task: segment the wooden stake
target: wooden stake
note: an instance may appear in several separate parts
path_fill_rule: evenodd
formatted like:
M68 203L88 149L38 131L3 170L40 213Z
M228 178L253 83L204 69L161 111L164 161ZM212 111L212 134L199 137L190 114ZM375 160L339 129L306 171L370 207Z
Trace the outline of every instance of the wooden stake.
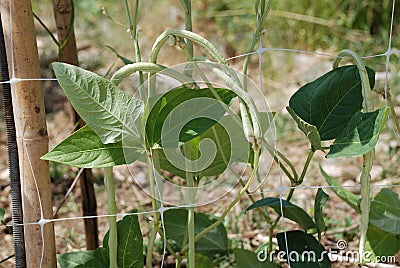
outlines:
M18 81L13 78L22 79L40 78L38 54L37 50L35 30L33 21L32 8L30 0L2 0L0 6L5 33L12 83L12 91L18 148L22 189L22 198L24 214L24 223L36 223L43 219L52 219L52 197L48 163L39 159L48 151L48 139L41 81L27 80ZM42 236L41 226L36 224L25 225L25 238L27 267L35 268L40 267L56 267L54 228L53 222L44 224L43 233L44 242ZM10 2L12 5L10 14ZM12 47L10 40L12 36ZM11 55L11 46L13 50Z
M72 19L74 10L73 12L72 0L53 0L53 7L59 43L63 46L59 53L59 60L63 62L79 66L76 42L74 31L74 27ZM84 169L84 170L80 178L80 182L82 203L83 216L97 216L97 207L95 193L93 183L93 175L91 169ZM98 235L98 229L97 218L84 218L85 229L86 247L89 251L95 249L99 246ZM69 107L74 117L73 122L78 123L79 128L85 125L70 104Z

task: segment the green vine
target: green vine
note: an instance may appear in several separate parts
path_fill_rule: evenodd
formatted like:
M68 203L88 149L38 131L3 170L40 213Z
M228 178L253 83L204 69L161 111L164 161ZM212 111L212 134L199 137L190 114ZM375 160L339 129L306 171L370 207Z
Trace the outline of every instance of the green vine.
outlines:
M115 198L114 182L113 171L113 167L104 168L104 177L105 185L107 192L108 207L109 231L109 238L108 242L109 252L110 268L117 268L117 248L118 244L117 227L116 218L117 210Z
M370 204L370 181L371 179L370 174L372 167L374 156L374 149L369 152L363 155L363 162L362 171L360 179L361 187L361 201L360 205L361 213L361 232L360 237L359 250L360 262L363 263L364 251L366 240L369 220ZM364 112L373 112L373 106L371 89L366 68L360 57L354 52L350 50L346 49L339 52L333 64L333 68L337 68L341 59L346 56L354 60L357 66L360 75L362 87L362 91L363 101L362 106Z
M246 184L235 198L226 208L220 217L214 223L203 230L194 237L194 241L196 242L206 234L208 233L217 227L222 223L226 216L236 203L240 200L243 195L248 189L256 176L256 174L258 170L259 161L260 149L257 144L253 144L254 156L254 166L253 171L247 183ZM182 248L181 253L182 254L183 254L188 250L189 246L187 245Z

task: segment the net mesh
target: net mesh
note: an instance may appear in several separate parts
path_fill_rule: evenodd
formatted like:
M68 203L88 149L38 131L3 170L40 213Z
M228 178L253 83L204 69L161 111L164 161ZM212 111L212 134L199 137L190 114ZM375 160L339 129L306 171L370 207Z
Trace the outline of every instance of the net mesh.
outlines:
M267 33L260 40L257 50L251 53L258 58L258 73L256 73L257 68L252 68L252 77L258 77L259 86L264 94L272 109L280 114L285 114L283 108L291 95L296 88L292 84L310 81L329 69L328 65L336 56L334 52L318 51L310 51L293 48L277 47L270 47L265 44L271 44ZM107 228L106 220L110 215L105 212L104 205L100 205L99 216L84 217L78 216L79 212L74 201L74 197L70 197L64 206L68 206L69 212L56 219L46 219L41 213L41 218L38 222L26 223L26 225L35 224L39 225L43 233L43 226L50 221L55 223L57 246L58 253L84 248L82 239L74 237L74 230L83 230L82 218L99 218L100 234L104 234ZM387 50L373 55L362 55L367 66L369 62L383 67L378 73L378 86L382 87L386 97L390 85L398 86L399 71L398 66L399 49L391 46L394 37L395 0L392 0L391 10L385 10L391 14L391 22L387 27L388 42L385 46ZM136 201L132 205L131 201L118 198L117 203L121 212L115 215L119 217L135 214L144 219L148 218L154 211L148 209L151 201L134 182L131 174L125 169L115 169L118 188L118 184L126 188L117 189L117 197L119 193L128 192L135 197ZM251 193L256 199L262 195L271 196L278 196L282 199L286 198L291 187L278 167L273 166L266 180L263 184L263 194L259 191ZM295 187L297 200L306 211L313 205L309 196L314 196L318 188L327 189L332 188L319 179L315 179L316 175L306 175L305 181L302 185ZM391 187L394 191L399 192L399 180L393 177L398 177L399 172L396 166L386 178L383 174L382 168L378 164L372 171L384 179L373 180L371 186L374 193L383 187ZM233 208L226 222L227 226L238 232L230 235L239 237L242 232L241 228L247 228L238 217L243 217L249 221L251 216L243 215L240 205ZM355 171L350 169L344 170L336 167L343 165L350 165L360 166L356 159L346 163L339 160L331 161L320 159L321 163L327 171L342 176L351 176ZM399 141L400 137L388 119L388 126L381 139L383 141L377 146L393 149L391 144ZM208 206L199 209L219 215L226 203L233 200L236 192L235 188L232 192ZM280 88L288 86L284 78L280 81L271 79L269 74L288 71L284 64L291 65L289 55L296 62L289 72L293 77L293 83L289 84L293 88ZM56 81L56 79L39 77L25 78L16 77L14 71L14 54L9 61L11 65L11 80L3 83L9 83L13 86L17 83L24 80ZM277 142L272 146L289 154L297 152L292 148L285 147L286 140L280 140L279 128L285 128L288 123L284 122L277 126ZM135 168L135 179L146 178L145 170L140 165ZM336 187L345 187L357 192L360 188L358 181L354 183L344 184ZM161 215L161 222L166 211L177 207L170 207L161 202L161 207L157 210ZM291 230L292 226L283 216L280 221L283 230ZM241 60L248 54L244 53L228 59L230 63ZM105 203L105 197L104 192L98 190L98 202ZM332 210L343 207L341 200L338 204L328 203ZM278 19L296 22L296 18L286 18L273 13ZM396 165L398 156L396 151L390 161L391 165ZM301 141L291 141L301 147L305 144ZM5 27L12 29L13 25L10 21ZM131 183L131 187L127 188L123 181ZM130 213L133 209L138 208L140 212ZM12 51L13 39L12 35L10 42ZM279 67L275 64L272 60L277 60ZM165 253L166 250L164 240L163 247ZM32 175L37 176L32 168ZM311 23L322 23L315 20ZM12 266L10 260L6 263ZM311 74L306 71L312 69ZM377 148L379 157L379 150L386 150ZM234 226L234 222L241 226ZM11 3L10 8L15 8ZM393 145L395 149L399 145ZM2 251L5 246L1 245Z

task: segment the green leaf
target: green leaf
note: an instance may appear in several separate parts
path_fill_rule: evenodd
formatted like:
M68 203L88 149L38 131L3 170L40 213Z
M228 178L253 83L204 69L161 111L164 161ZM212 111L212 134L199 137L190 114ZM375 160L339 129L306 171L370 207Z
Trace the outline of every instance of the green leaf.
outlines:
M138 217L137 215L128 215L121 220L117 222L118 245L117 248L117 257L118 267L122 267L143 268L144 264L143 251L143 239L139 224ZM104 238L103 243L103 248L105 248L107 253L107 260L108 258L108 245L109 233L108 231Z
M193 162L192 170L200 170L191 173L191 176L196 176L200 177L209 176L217 176L225 171L229 163L236 162L249 162L251 157L252 150L250 145L246 139L241 124L239 127L230 116L224 116L219 121L206 131L195 138L186 142L190 148L190 156L184 151L185 145L181 145L180 148L181 153L187 158L193 161L197 160L200 166L195 166L195 162ZM153 149L154 160L156 168L168 171L182 178L186 179L187 173L183 166L182 168L176 164L172 164L166 156L162 147L158 149ZM212 142L215 146L214 148L208 149L201 148L203 140L204 141ZM202 168L203 164L207 168ZM240 121L238 117L236 119Z
M316 224L318 235L318 240L321 240L321 232L325 231L326 227L322 210L323 207L329 198L329 195L324 192L321 188L318 188L317 194L315 199L314 212L314 220Z
M195 243L195 252L211 258L218 253L222 254L226 252L228 248L228 242L227 233L225 228L222 224L208 233ZM184 245L183 245L185 234L187 231L187 222L188 212L184 209L171 209L164 212L164 226L167 238L174 240L179 248L180 250ZM214 223L217 219L212 219L204 213L195 213L194 222L195 220L195 235L196 235L206 228Z
M112 47L108 45L105 46L105 47L111 50L125 65L131 64L135 63L134 62L121 55Z
M297 116L306 122L316 127L319 133L321 140L329 140L334 139L339 135L356 112L361 110L363 102L361 81L357 67L354 65L336 68L302 87L290 98L289 105ZM375 83L375 72L371 69L367 67L367 71L370 83L372 89Z
M276 114L276 112L259 112L259 118L262 131L265 134L270 128L271 126L271 122L273 126L274 125L273 121Z
M400 236L387 232L369 223L367 234L367 242L365 250L367 251L370 250L374 253L375 256L392 256L400 251Z
M57 259L61 267L62 268L109 268L108 260L104 263L104 259L100 257L104 252L104 248L99 248L94 250L75 252L66 253L57 255Z
M95 262L99 263L103 265L103 263L105 267L109 267L109 262L108 251L104 247L100 247L96 249L95 249L94 253L94 257L96 258ZM91 264L92 266L92 261L89 261L86 265L90 266ZM93 267L103 267L101 266L97 266L93 264Z
M145 129L147 137L148 146L152 147L155 143L162 147L168 147L171 143L174 147L177 141L184 142L192 139L205 132L212 126L225 114L226 110L216 99L211 90L207 88L199 89L177 88L150 100L145 110ZM232 99L236 96L233 92L222 88L216 88L215 90L221 101L227 105L231 103ZM162 129L166 123L166 133L162 136L168 136L165 134L174 134L179 131L177 136L172 135L161 139L162 135ZM169 124L165 121L169 119Z
M331 263L329 258L327 252L321 244L311 235L299 230L296 230L283 233L278 233L277 236L278 243L281 257L287 261L287 263L290 263L290 267L295 268L327 268L331 267Z
M378 228L382 230L396 235L400 234L400 200L398 194L387 188L383 188L371 202L370 217L369 222L374 225Z
M263 206L267 206L273 208L275 212L284 217L294 221L302 226L305 230L315 228L317 227L309 215L301 208L294 204L293 204L286 200L277 198L268 197L257 201L247 208L246 211L252 209L257 208ZM282 207L280 206L282 201ZM281 214L283 210L283 215Z
M2 220L5 214L5 213L4 209L0 208L0 220Z
M321 166L320 165L320 170L322 175L325 179L328 184L331 188L336 194L336 195L344 201L357 212L361 214L361 211L359 207L359 201L360 199L354 194L349 191L345 188L334 178L330 176L325 172Z
M380 132L381 132L386 122L389 111L389 108L383 107L378 110L368 113L357 112L351 119L340 135L339 134L334 142L330 147L330 150L326 157L329 158L353 156L366 154L374 148L378 140Z
M143 240L139 224L137 215L129 215L117 222L118 242L117 254L118 262L118 267L143 268L144 264L143 251ZM109 268L109 254L108 243L109 233L107 232L103 240L103 247L98 248L95 250L75 252L67 253L58 255L57 258L62 268Z
M257 253L247 250L239 248L238 248L233 249L233 250L237 267L238 268L275 268L279 267L277 266L271 262L270 263L269 254L265 255L264 252L262 254L258 252L260 259L258 258ZM265 257L265 262L264 260Z
M0 223L4 225L5 226L7 225L3 220L5 213L4 209L0 208ZM8 227L9 230L12 234L12 228L10 227Z
M99 137L104 144L113 143L120 141L123 135L134 136L140 143L141 139L141 118L143 111L143 103L138 99L128 96L112 83L108 80L101 77L96 74L75 66L57 62L52 65L59 83L73 106L80 116Z
M196 254L195 257L195 267L198 268L207 268L214 267L214 265L210 258L209 258L206 256L200 254Z
M134 162L138 157L144 153L140 145L131 143L128 148L126 144L124 149L121 141L111 144L103 144L98 135L88 126L84 126L84 127L73 133L40 159L52 161L82 168L97 168L114 166L124 164L128 164Z
M286 108L290 114L297 124L299 129L304 133L310 142L312 147L313 148L317 150L322 150L321 140L320 135L317 128L313 125L309 124L299 117L293 110L293 109L288 106Z

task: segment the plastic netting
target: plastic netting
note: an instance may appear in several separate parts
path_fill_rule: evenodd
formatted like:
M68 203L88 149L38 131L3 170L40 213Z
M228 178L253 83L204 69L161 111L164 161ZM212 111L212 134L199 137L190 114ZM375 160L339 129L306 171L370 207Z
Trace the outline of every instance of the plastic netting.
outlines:
M267 26L272 22L267 19L265 31L258 44L257 50L251 53L258 62L254 62L250 74L258 82L258 86L271 110L277 111L277 117L287 115L284 109L292 93L303 84L314 79L329 69L338 49L311 51L303 50L295 45L287 47L269 47L270 44L276 44L280 40L271 42ZM154 212L150 208L150 199L145 191L139 187L147 177L146 169L143 165L137 164L128 169L124 167L115 169L117 188L118 217L134 214L139 215L146 230L145 220ZM398 25L394 25L395 17L395 0L385 12L392 14L390 24L384 25L388 39L386 44L379 43L379 36L375 42L386 49L374 55L362 55L367 65L373 67L378 66L377 79L377 87L382 87L384 94L388 94L388 88L392 89L393 98L398 102L397 90L400 73L398 59L400 52L399 48L392 45ZM373 169L372 192L377 193L382 187L388 187L399 193L398 152L394 151L399 147L400 136L389 121L378 145L376 164ZM41 219L40 221L26 224L37 224L42 226L52 220L55 225L57 252L62 253L79 249L84 249L82 217L74 200L78 193L69 198L64 206L65 210L57 219ZM345 160L326 160L321 153L319 161L328 173L334 176L347 178L340 187L345 187L358 193L360 185L356 178L359 172L354 166L360 167L360 163L357 159ZM259 189L250 194L257 198L263 195L285 197L291 188L278 167L274 164L270 169L270 163L265 163L267 167L265 172L266 178L262 183L263 194ZM321 177L316 174L318 168L314 165L314 171L307 175L303 184L296 187L296 202L309 211L313 205L313 198L318 188L330 189ZM283 136L279 131L294 131L287 121L276 122L276 136L273 146L288 154L289 158L297 153L296 148L304 148L299 151L300 157L294 161L301 165L306 146L304 140ZM249 230L246 225L252 219L241 211L246 207L238 205L232 210L226 222L235 232L230 235L237 237ZM357 224L358 219L354 219L346 217L347 210L343 201L328 201L328 207L332 213L330 220L333 226L343 224L343 222L350 221L347 227ZM233 188L230 192L215 199L211 204L198 206L198 210L220 214L226 202L232 201L240 188ZM94 216L99 219L100 240L107 229L107 217L104 190L97 190L99 207L98 216ZM21 80L37 80L54 83L57 79L40 77L24 78L15 77L12 56L11 58L11 80L7 82L13 86ZM301 18L287 17L278 12L272 13L274 20L284 20L289 23L298 23ZM177 208L161 198L161 206L157 211L161 213L161 221L166 210ZM233 66L240 66L240 61L248 54L240 53L227 61ZM350 42L348 48L357 51L365 44L360 40ZM57 134L65 137L68 133L50 129L50 136L56 140L60 140ZM289 230L293 227L283 216L279 224L283 230ZM80 52L82 65L85 66L85 60L90 58L91 53L84 50ZM322 23L314 17L310 24ZM45 46L39 42L39 48L43 53ZM79 25L75 25L79 41ZM315 43L322 42L323 38L312 41ZM329 21L328 15L320 20ZM10 23L2 27L14 27ZM173 192L167 193L171 196L178 194ZM260 226L255 231L263 232ZM267 230L266 223L260 224ZM40 57L44 58L47 56L41 53ZM304 33L297 33L307 35L307 28ZM140 212L131 213L132 209ZM261 243L265 242L261 236ZM287 146L288 142L294 145ZM9 248L8 253L13 254ZM108 38L113 38L109 33ZM49 123L52 127L55 123ZM100 28L105 25L101 23ZM329 192L332 198L333 193ZM392 156L387 156L391 152Z

